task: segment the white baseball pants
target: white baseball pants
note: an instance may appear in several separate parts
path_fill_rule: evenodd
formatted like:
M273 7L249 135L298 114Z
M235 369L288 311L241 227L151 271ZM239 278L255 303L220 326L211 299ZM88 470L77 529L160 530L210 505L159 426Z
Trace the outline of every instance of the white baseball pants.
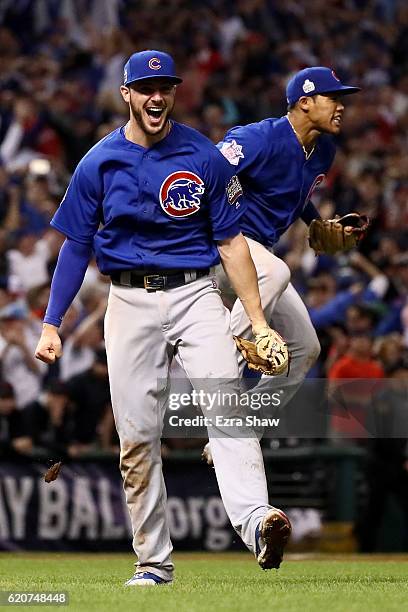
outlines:
M149 293L144 289L111 285L105 324L105 336L113 410L121 448L120 465L133 531L133 546L138 558L137 571L150 571L167 580L171 579L173 570L171 555L172 548L166 514L166 492L162 472L160 441L164 411L168 395L168 384L157 384L168 379L169 365L177 345L177 356L189 379L207 380L209 389L214 389L214 381L228 393L239 393L237 354L230 330L230 312L223 306L214 277L208 276L174 289ZM267 487L261 450L257 438L231 437L225 432L223 437L211 437L211 449L222 499L231 522L249 549L253 551L256 526L269 509Z

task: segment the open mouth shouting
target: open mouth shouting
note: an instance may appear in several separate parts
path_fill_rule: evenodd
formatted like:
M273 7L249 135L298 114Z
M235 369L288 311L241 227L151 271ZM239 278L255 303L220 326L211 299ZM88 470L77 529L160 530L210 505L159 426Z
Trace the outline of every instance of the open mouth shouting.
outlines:
M162 121L166 116L165 108L157 106L150 106L144 109L148 118L148 123L153 127L158 127L161 125Z

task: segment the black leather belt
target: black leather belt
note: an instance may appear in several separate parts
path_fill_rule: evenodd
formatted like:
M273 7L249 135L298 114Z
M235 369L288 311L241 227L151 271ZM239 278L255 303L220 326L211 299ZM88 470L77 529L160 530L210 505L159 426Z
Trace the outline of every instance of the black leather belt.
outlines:
M122 271L111 274L111 279L113 284L127 287L140 288L145 288L148 292L152 292L160 290L175 288L191 282L205 276L209 275L211 269L207 268L206 269L177 271L160 271L149 274L144 274L143 271L137 270Z

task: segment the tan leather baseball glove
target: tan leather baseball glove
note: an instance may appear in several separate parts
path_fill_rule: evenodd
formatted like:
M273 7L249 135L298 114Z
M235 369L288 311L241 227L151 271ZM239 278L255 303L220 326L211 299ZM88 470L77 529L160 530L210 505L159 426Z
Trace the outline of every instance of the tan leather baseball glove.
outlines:
M250 369L255 370L267 375L273 376L278 374L287 373L289 366L289 355L286 343L280 335L274 330L266 328L265 332L258 334L255 338L255 342L250 341L238 336L234 336L237 347L246 361Z
M356 213L350 213L341 217L337 217L328 220L314 219L309 226L309 246L314 249L316 255L324 253L331 255L341 251L346 251L356 247L362 238L366 235L369 224L369 220L367 216Z

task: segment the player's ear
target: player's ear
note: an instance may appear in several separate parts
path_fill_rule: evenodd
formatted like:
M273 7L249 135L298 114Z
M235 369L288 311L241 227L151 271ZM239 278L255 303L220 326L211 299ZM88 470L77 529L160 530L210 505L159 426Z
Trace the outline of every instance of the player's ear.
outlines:
M299 109L306 113L309 111L309 108L312 101L312 97L306 96L302 96L297 102Z
M120 91L123 98L126 103L128 103L130 99L130 92L129 88L123 85L120 87Z

